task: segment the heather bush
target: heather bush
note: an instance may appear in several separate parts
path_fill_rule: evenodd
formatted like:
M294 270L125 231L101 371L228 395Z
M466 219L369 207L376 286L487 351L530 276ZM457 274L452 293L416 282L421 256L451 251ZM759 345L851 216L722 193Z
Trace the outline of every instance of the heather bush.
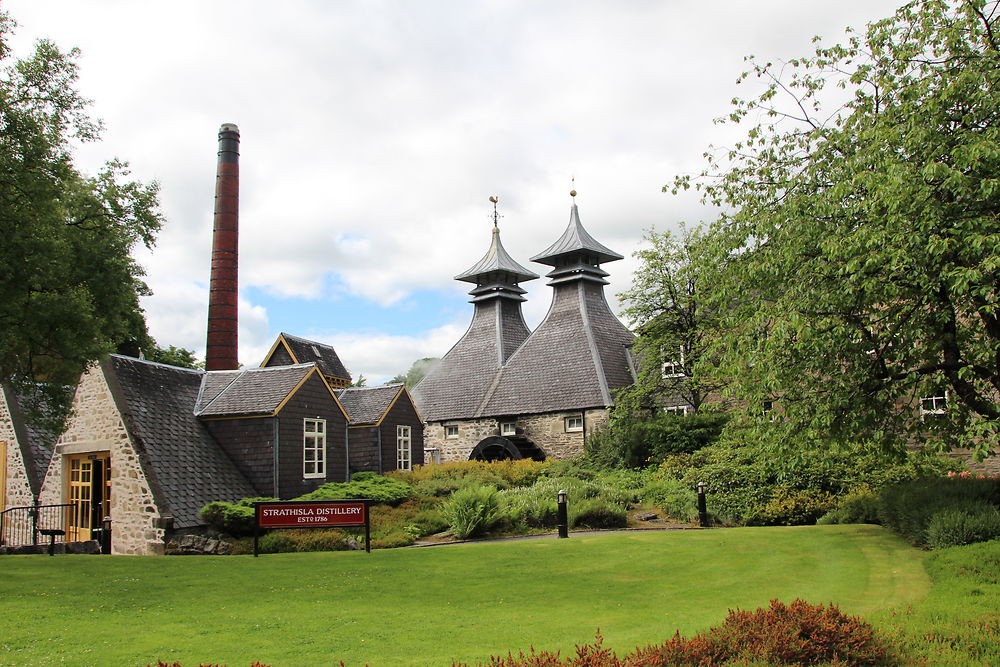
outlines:
M634 491L606 485L597 480L587 481L572 477L559 477L538 480L532 487L505 490L499 493L502 515L509 526L515 530L534 528L554 528L558 525L557 510L557 498L560 490L567 491L569 524L575 526L573 517L591 510L592 515L583 519L581 525L596 527L625 526L625 509L635 495ZM609 522L607 526L596 526L597 522Z
M627 524L627 513L624 506L600 497L593 497L580 500L567 504L567 517L569 527L577 528L582 527L599 529L606 528L624 528Z
M455 537L463 539L481 534L487 531L497 523L500 518L499 500L497 489L491 486L468 485L456 491L452 495L443 512Z
M777 487L772 492L771 498L761 507L756 516L756 521L762 525L802 525L813 524L822 516L833 508L836 503L834 495L827 491L807 489L792 489L785 487Z
M835 605L813 605L798 599L787 605L773 599L768 607L753 611L731 610L724 623L688 639L677 633L664 643L636 649L622 657L605 647L599 630L593 643L575 646L575 655L562 658L559 652L537 651L532 647L527 654L522 651L517 655L491 656L489 666L494 667L645 667L691 665L753 664L766 665L889 665L898 663L888 644L876 634L871 625L859 619L842 614Z
M293 552L296 551L295 543L290 534L292 531L275 530L267 533L259 537L258 546L259 552L264 554Z
M994 505L984 501L972 501L962 503L939 511L930 518L926 532L926 545L933 549L984 542L1000 537L1000 513Z
M967 510L984 518L976 519L976 524L982 524L982 530L988 530L988 514L979 509L985 505L994 507L1000 481L994 478L978 478L955 476L916 481L889 486L881 490L878 497L878 513L880 522L918 545L928 545L928 529L935 516L943 512L949 513L952 517L939 524L937 539L946 540L945 535L961 522L954 510ZM971 535L977 531L965 531Z
M534 483L550 463L524 459L489 462L477 461L452 462L433 465L415 466L410 471L396 471L388 473L389 477L403 481L411 485L421 493L429 495L445 495L467 484L474 483L483 486L493 486L499 489L528 486Z

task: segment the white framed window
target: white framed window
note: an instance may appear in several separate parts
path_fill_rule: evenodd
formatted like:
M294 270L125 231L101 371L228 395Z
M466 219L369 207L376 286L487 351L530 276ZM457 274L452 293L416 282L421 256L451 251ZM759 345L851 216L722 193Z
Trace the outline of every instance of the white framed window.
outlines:
M920 399L920 411L921 419L932 418L941 418L947 414L947 405L948 393L947 391L942 395L924 397Z
M445 437L451 439L458 438L459 434L459 425L444 425Z
M679 345L676 356L669 357L665 354L662 355L664 359L661 368L661 375L663 379L671 379L685 377L684 367L685 355L684 345Z
M411 431L411 427L407 425L397 425L397 470L410 470L412 466Z
M326 420L307 418L303 420L304 425L303 444L303 478L326 478Z
M500 425L500 436L512 436L516 435L516 422L502 422Z
M583 417L565 417L565 432L583 432Z
M681 416L685 416L691 412L691 407L687 405L677 405L673 406L665 406L663 409L665 413L678 415Z

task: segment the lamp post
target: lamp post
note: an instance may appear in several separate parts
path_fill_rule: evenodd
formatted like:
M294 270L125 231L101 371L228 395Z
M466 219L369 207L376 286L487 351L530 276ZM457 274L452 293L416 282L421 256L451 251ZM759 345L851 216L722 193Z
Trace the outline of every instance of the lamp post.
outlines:
M565 490L560 490L557 495L558 501L558 538L568 538L568 524L567 501L567 494Z
M699 482L697 486L697 500L699 524L702 527L709 527L705 491L706 484L703 482Z

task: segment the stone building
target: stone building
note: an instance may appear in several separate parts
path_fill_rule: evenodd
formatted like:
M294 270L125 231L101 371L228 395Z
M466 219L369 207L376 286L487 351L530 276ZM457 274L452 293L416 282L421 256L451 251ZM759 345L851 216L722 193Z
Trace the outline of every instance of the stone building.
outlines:
M484 258L455 279L475 284L470 300L474 307L472 322L466 333L414 390L414 398L425 421L424 441L428 454L446 461L473 459L569 457L581 454L586 434L605 423L616 391L634 382L629 351L635 338L610 310L604 294L607 274L600 265L623 258L594 239L581 224L577 205L574 200L567 229L552 245L531 260L552 267L547 276L553 291L550 309L538 328L529 332L521 313L524 291L518 284L539 277L513 260L503 247L495 225L492 242Z

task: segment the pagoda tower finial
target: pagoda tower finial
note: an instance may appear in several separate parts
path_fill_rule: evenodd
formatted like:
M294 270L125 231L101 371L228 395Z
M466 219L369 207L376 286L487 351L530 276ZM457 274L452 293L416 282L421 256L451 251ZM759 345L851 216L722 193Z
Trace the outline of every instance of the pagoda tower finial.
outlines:
M489 200L493 205L493 213L492 217L494 228L498 228L498 221L501 216L498 212L497 206L499 199L497 195L490 195Z

